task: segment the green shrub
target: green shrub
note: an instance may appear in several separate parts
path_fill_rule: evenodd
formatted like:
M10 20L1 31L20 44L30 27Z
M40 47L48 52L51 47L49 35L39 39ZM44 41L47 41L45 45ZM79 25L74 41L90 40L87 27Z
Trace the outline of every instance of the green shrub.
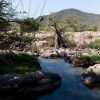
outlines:
M67 48L75 48L76 46L76 44L74 40L70 40L67 38L63 38L64 40L64 42Z
M75 56L74 59L73 58L71 63L75 66L84 67L88 67L93 65L99 62L100 62L100 55L83 55L79 56Z
M26 18L28 19L24 19L20 24L20 28L21 32L29 32L27 33L33 32L39 30L40 23L38 22L39 21L33 18Z
M43 39L46 40L48 42L48 46L53 47L55 46L55 37L53 36L49 36L51 37L47 37Z
M93 49L100 49L100 39L98 39L94 41L89 44L88 46Z
M96 32L98 30L98 26L86 26L86 31L92 31Z
M33 56L23 53L17 54L11 53L7 53L9 54L1 54L0 57L0 73L11 72L23 72L27 71L32 70L40 69L40 64L37 58Z
M82 60L83 59L87 60L88 59L96 61L99 61L100 59L100 55L83 55L81 56L77 56L78 59Z
M88 57L94 61L100 61L100 55L88 55Z
M69 48L73 48L76 47L76 44L74 40L69 40L67 43L67 47Z

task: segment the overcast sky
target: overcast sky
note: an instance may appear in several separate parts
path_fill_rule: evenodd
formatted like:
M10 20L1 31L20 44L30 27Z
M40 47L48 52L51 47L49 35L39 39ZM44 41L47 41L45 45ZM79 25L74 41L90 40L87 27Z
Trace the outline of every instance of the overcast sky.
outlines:
M52 12L60 11L61 10L66 9L73 8L86 12L91 13L100 14L100 0L46 0L46 4L45 3L44 9L43 9L44 2L45 0L11 0L13 1L13 7L17 10L22 12L24 11L28 13L23 15L25 16L32 17L37 17L41 15L48 15L49 14ZM43 10L43 13L42 11L42 8ZM42 14L40 13L42 12L42 13Z

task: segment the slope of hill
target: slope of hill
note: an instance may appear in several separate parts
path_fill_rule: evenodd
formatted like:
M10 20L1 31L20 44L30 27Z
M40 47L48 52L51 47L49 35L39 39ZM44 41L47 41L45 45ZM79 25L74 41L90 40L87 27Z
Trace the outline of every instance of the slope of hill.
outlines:
M58 17L56 18L63 20L64 16L66 16L75 15L80 17L83 18L82 24L91 25L100 25L100 15L98 14L89 13L80 11L81 10L73 9L65 9L58 12ZM46 21L46 18L50 15L46 15L38 17L39 21L42 17L43 19L43 21L42 19L41 24L45 25Z

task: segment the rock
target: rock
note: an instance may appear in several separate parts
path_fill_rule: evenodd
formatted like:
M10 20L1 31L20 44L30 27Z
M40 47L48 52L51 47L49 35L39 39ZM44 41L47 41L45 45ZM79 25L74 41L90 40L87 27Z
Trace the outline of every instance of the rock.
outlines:
M59 57L63 57L67 55L66 54L65 49L61 48L55 50L58 52Z
M42 70L37 70L39 71L34 71L26 72L25 74L9 73L0 75L0 98L5 98L13 95L20 94L28 93L32 93L34 94L33 96L37 93L43 92L41 93L47 92L52 90L52 91L60 86L61 82L61 79L59 75L57 74L50 73L41 71Z
M75 56L83 55L87 55L89 54L81 51L74 50L67 48L68 49L62 48L55 49L53 48L51 49L50 49L43 51L42 49L42 53L41 56L45 58L54 57L61 57L72 56L70 57Z
M54 57L58 57L59 56L57 50L46 50L45 52L40 55L45 58Z
M39 55L38 51L31 52L27 51L28 52L19 52L15 54L21 53L25 53L32 56L37 56L35 57L39 56Z
M65 49L61 48L57 49L46 50L43 54L42 52L41 56L45 58L56 57L65 57L66 55Z
M36 43L36 46L47 46L48 42L45 40L41 41L37 41Z
M82 72L82 79L83 83L87 85L91 85L96 82L100 82L100 64L96 64L93 66L91 66L87 69Z
M65 52L67 56L70 56L77 55L77 51L72 50L70 49L66 49Z
M62 57L71 56L72 57L73 56L80 55L84 54L82 55L86 55L86 53L80 51L76 51L71 49L66 48L68 49L63 48L60 48L56 49L52 49L44 51L41 55L41 56L45 58L54 57Z

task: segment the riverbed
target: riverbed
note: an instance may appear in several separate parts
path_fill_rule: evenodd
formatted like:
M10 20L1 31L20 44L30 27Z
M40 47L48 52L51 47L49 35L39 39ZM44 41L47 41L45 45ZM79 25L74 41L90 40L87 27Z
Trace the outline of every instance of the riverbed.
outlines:
M37 100L100 100L100 89L99 85L93 88L92 89L84 85L81 80L81 71L83 71L83 68L81 67L74 67L68 63L65 62L64 59L59 59L61 58L55 59L46 59L39 57L37 58L40 60L42 69L43 71L55 73L59 74L60 78L61 76L62 81L61 86L51 93L47 95L42 96L36 99Z

